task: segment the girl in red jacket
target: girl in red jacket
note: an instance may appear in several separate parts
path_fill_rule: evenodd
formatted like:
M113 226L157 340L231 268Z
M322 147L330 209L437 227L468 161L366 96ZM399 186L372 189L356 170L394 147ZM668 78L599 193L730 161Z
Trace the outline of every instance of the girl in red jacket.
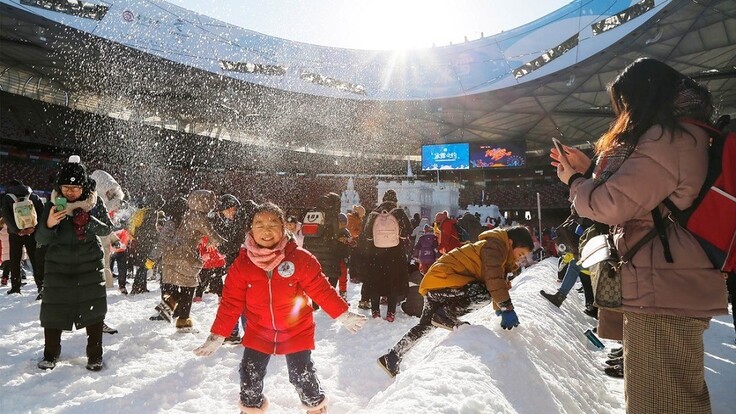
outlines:
M285 355L290 379L296 390L304 407L309 414L325 413L327 399L320 386L310 352L315 347L314 338L315 326L310 298L314 299L328 315L338 320L353 333L361 328L366 319L364 315L349 312L347 304L329 284L316 258L286 236L283 211L271 202L256 207L244 247L231 267L225 282L222 299L210 335L203 345L193 351L199 356L211 355L219 348L241 314L245 313L247 324L242 344L245 348L240 367L241 386L240 407L243 413L264 413L269 403L263 392L263 381L271 355Z

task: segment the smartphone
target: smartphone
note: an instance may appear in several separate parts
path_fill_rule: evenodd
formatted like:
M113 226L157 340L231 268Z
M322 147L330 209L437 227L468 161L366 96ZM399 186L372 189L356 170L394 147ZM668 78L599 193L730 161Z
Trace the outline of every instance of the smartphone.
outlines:
M67 201L68 200L64 197L56 197L54 201L55 207L56 207L56 211L62 211L66 209Z
M558 139L553 137L552 140L555 147L562 158L564 158L568 165L570 164L569 160L566 156L563 145Z

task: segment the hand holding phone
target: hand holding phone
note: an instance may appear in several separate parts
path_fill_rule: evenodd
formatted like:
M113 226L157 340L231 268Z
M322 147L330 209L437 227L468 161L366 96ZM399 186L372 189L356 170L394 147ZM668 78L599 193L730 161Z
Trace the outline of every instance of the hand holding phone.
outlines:
M566 155L563 144L556 138L552 138L553 143L559 154L560 158L564 158L565 161L568 165L572 165Z
M64 197L56 197L54 201L55 208L57 212L65 210L67 205L67 199Z

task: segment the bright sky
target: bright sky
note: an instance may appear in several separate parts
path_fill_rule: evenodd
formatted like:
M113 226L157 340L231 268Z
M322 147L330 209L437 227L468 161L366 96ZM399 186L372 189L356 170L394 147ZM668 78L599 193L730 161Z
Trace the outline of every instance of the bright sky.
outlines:
M575 0L513 0L509 1L491 0L226 0L218 2L195 0L167 0L174 4L244 28L273 36L314 44L357 49L406 49L438 46L462 42L465 36L470 40L478 39L483 34L488 36L523 25L547 14Z

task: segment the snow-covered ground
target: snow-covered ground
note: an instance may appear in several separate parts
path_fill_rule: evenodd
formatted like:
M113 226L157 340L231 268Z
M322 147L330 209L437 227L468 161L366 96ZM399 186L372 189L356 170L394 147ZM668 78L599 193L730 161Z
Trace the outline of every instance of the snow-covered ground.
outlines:
M402 373L393 380L377 364L375 359L388 349L418 320L399 312L396 323L370 319L361 332L351 335L321 311L316 313L317 343L313 356L323 388L330 399L329 413L624 413L623 381L605 376L602 370L607 352L618 344L606 341L606 350L597 350L582 334L595 322L582 313L582 299L574 292L559 310L539 296L539 289L556 289L556 271L550 259L523 272L514 282L512 296L522 325L511 331L504 331L489 306L462 317L473 324L452 332L437 329L416 346L402 361ZM204 302L194 304L192 313L201 332L197 334L179 334L169 324L147 320L160 296L155 282L149 282L152 293L126 297L110 289L107 323L121 330L117 335L104 335L105 369L95 374L86 370L84 330L63 334L61 361L53 371L41 371L35 367L42 355L43 333L38 320L39 305L29 283L23 296L0 294L0 413L238 413L240 346L226 345L209 358L197 358L191 351L205 339L217 308L216 296L206 294ZM731 315L715 318L706 332L706 376L715 413L731 413L736 404L736 349ZM270 413L303 413L295 391L289 382L284 357L272 357L264 388L271 404ZM359 285L350 284L350 301L355 310L359 296Z

